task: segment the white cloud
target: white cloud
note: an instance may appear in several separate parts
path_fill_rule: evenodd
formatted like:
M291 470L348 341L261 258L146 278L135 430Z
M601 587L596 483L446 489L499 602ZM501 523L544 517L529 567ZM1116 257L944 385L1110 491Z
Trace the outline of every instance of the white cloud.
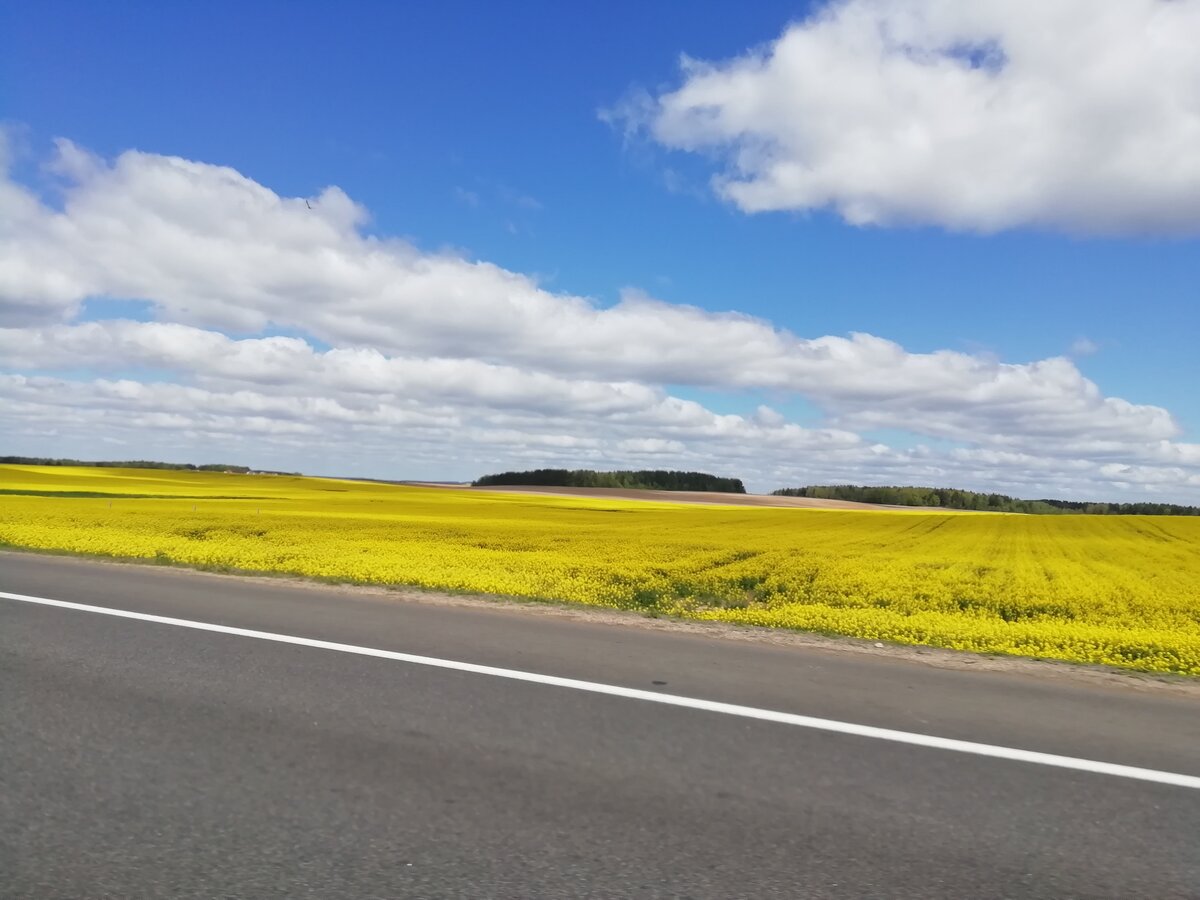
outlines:
M31 423L53 425L56 438L91 442L98 433L122 438L135 434L152 446L163 433L179 433L195 439L240 440L255 434L266 440L307 436L320 443L336 443L345 451L388 445L405 460L414 447L440 445L443 461L478 460L498 451L563 464L592 460L611 467L650 457L668 457L673 466L683 459L727 472L731 461L743 458L748 448L777 457L814 452L848 461L865 452L858 436L832 429L805 429L790 423L769 428L736 415L717 415L692 402L659 396L631 414L606 414L574 407L567 401L535 413L497 411L486 394L446 405L437 394L378 394L369 398L340 392L326 385L306 386L301 376L284 390L200 387L119 379L68 380L45 376L0 375L0 424L9 435L28 429Z
M727 164L714 183L717 191L745 211L833 209L850 223L881 225L919 223L984 233L1026 225L1086 233L1200 233L1200 0L846 0L826 5L767 45L719 63L683 58L681 86L654 97L639 91L603 116L631 133L643 128L666 148L714 153Z
M899 451L834 430L812 430L789 424L769 428L736 416L718 416L694 405L685 415L671 416L671 409L688 405L678 400L625 421L565 410L539 415L508 415L468 404L445 406L387 396L368 404L329 392L313 397L297 386L278 392L201 388L127 380L71 381L47 376L0 376L0 425L11 451L95 457L97 440L124 443L126 455L149 455L190 461L225 460L271 468L404 477L472 477L484 470L512 466L661 466L698 468L743 477L756 488L817 481L947 484L1004 490L1018 495L1113 498L1125 495L1177 500L1200 497L1200 447L1187 465L1135 465L966 448L941 453L922 446Z
M916 355L885 339L867 335L803 339L749 316L664 303L632 290L614 307L600 308L583 297L547 292L528 277L490 265L361 234L367 213L337 188L328 188L313 202L283 197L227 168L141 153L126 152L110 167L60 141L59 165L85 180L66 184L63 210L52 210L11 182L4 188L22 201L0 211L0 318L19 324L70 318L83 299L98 295L148 299L165 320L253 334L273 325L303 331L338 347L474 360L554 372L567 377L790 391L804 394L836 416L907 422L906 428L937 437L994 431L1038 436L1090 427L1135 438L1171 438L1177 430L1167 411L1106 398L1065 359L1013 365L952 351ZM960 417L953 429L944 424L948 408ZM283 345L263 345L260 352L287 353Z
M770 426L782 424L785 420L784 416L777 411L766 405L759 405L754 414L754 419L761 424Z
M676 456L686 451L686 447L682 442L674 440L666 440L659 438L630 438L621 441L618 445L618 450L635 455L663 455Z
M1084 438L1096 445L1107 440L1117 452L1133 453L1174 436L1178 429L1166 410L1105 397L1064 358L1017 366L1005 365L956 353L910 355L896 344L864 335L804 342L805 352L779 356L769 361L780 369L771 385L788 387L822 403L841 427L858 430L899 429L946 439L1011 446L1041 446L1046 453ZM280 337L234 340L220 333L172 323L114 321L0 330L0 349L11 366L24 370L76 368L114 370L135 366L164 369L201 379L269 385L278 384L349 393L415 395L444 402L468 402L541 411L566 407L595 414L637 416L670 400L661 390L634 380L611 381L569 376L469 358L437 357L390 357L372 348L353 347L317 352L303 339ZM761 405L751 420L768 427L782 426L785 417ZM681 401L675 411L684 416L700 406Z
M788 471L812 471L819 481L843 474L855 481L887 474L909 482L920 473L936 480L964 471L976 485L990 485L996 474L1074 472L1081 466L1095 479L1121 465L1142 472L1200 470L1200 446L1165 440L1107 436L1101 428L1075 432L1052 396L1044 412L1048 434L975 433L969 407L957 410L950 396L934 429L977 448L935 453L921 448L904 454L863 440L854 429L911 429L901 415L863 412L824 428L804 428L764 405L747 416L715 413L694 401L673 397L653 385L582 379L468 359L389 357L367 348L316 350L300 338L233 339L221 334L178 324L107 321L33 328L0 329L0 354L12 368L28 371L148 369L186 379L194 386L103 377L87 382L10 375L0 393L14 425L56 422L67 428L86 409L88 433L132 426L202 435L352 434L356 452L364 432L383 438L400 428L406 441L443 442L476 459L501 446L569 465L572 453L589 452L582 461L621 466L653 457L742 473L764 488ZM1164 485L1171 477L1142 479L1147 486ZM1192 481L1181 477L1176 486L1185 490Z
M888 448L863 434L893 429L967 451L1041 460L1047 472L1114 489L1133 480L1152 491L1169 481L1152 474L1200 470L1200 447L1179 441L1180 429L1166 409L1107 396L1065 357L1014 364L961 352L914 353L872 334L802 338L754 317L661 302L633 290L606 309L585 298L546 290L532 279L496 266L365 234L366 211L335 187L309 199L284 197L228 168L131 151L110 164L62 141L53 167L66 179L57 208L7 177L0 184L0 324L0 369L5 370L3 424L11 435L41 424L90 446L101 436L136 443L138 433L170 448L170 434L185 435L198 447L224 439L248 453L248 434L285 454L373 460L393 475L403 458L437 478L443 465L468 475L496 459L619 466L649 459L743 475L762 488L802 478L901 481L970 478L975 485L1022 484L1016 469L941 450ZM82 301L102 296L148 300L159 322L77 321ZM746 396L746 415L723 414L667 392L665 384ZM761 396L802 396L825 417L804 427L759 402ZM82 371L94 376L47 379L46 373ZM273 328L302 336L269 336ZM1191 491L1191 473L1178 486Z

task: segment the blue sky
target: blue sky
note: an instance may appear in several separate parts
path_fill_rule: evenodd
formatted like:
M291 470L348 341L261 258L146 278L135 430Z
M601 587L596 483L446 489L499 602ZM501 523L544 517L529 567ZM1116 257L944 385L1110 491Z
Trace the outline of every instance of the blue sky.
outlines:
M13 180L52 209L63 201L60 177L45 170L58 137L110 163L130 149L232 169L281 197L313 197L332 184L370 212L359 234L404 238L424 253L453 253L535 278L544 290L612 308L630 288L667 303L748 314L805 339L864 332L895 342L914 355L950 351L1017 366L1066 355L1103 396L1164 408L1175 418L1177 442L1196 442L1200 431L1195 344L1200 334L1200 218L1117 209L1122 197L1095 200L1095 221L1117 221L1092 230L1089 183L1078 186L1080 213L1065 224L996 207L915 216L903 210L925 207L897 188L874 224L849 223L837 200L810 206L778 194L761 211L721 193L712 180L729 174L737 130L715 139L695 119L671 132L669 104L693 78L679 67L681 55L722 66L759 47L769 60L788 24L810 22L811 7L797 3L421 4L124 4L4 3L0 15L0 114L8 128ZM749 415L762 402L805 428L834 424L829 402L800 391L667 376L645 382L718 413ZM107 300L104 288L60 322L123 318L170 320L159 305ZM256 331L215 327L231 337L296 334L321 351L339 343L317 329L274 320ZM897 447L938 444L938 435L906 433L893 423L850 430ZM145 373L144 363L134 360L105 373L77 366L54 375L74 381ZM921 471L862 472L865 480L913 480ZM364 459L365 474L398 474L375 459ZM645 116L628 111L639 98L659 104ZM1190 192L1166 184L1163 194L1191 204ZM493 461L485 451L449 475ZM998 228L971 216L1016 216ZM758 124L775 146L793 138ZM22 445L50 450L43 436ZM601 463L645 462L605 456ZM989 178L986 165L968 177Z

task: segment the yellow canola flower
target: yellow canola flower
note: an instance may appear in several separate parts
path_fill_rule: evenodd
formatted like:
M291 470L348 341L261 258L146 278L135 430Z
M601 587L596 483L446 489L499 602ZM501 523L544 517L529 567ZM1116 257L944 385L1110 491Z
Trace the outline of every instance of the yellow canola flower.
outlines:
M1026 655L1200 676L1200 517L1053 516L776 509L600 500L401 486L327 479L130 469L0 466L0 543L17 547L149 560L210 569L290 574L348 582L419 587L560 601L984 652Z

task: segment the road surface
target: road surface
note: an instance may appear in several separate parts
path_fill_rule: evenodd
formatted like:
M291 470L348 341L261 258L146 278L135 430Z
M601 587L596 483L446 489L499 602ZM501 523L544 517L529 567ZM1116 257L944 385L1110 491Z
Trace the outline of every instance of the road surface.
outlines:
M361 898L777 897L906 898L1200 898L1200 789L825 730L739 714L746 708L1141 768L1175 777L1200 777L1200 702L1192 696L1007 673L946 670L903 660L731 641L505 610L396 602L350 592L176 571L2 553L0 592L269 633L256 637L0 597L0 896L17 898L264 897ZM415 662L389 652L578 680L602 687L730 703L730 713ZM382 657L277 639L306 639L385 651Z

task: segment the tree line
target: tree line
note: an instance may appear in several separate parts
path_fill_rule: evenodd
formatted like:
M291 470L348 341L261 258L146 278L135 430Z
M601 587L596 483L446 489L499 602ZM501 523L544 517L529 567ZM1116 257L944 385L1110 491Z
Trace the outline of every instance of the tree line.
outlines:
M492 486L496 485L642 489L676 491L707 491L745 494L746 490L740 479L717 476L702 472L651 470L601 472L593 470L538 469L526 471L511 471L486 475L473 482L473 486Z
M45 466L130 468L208 472L222 472L238 474L247 474L252 473L282 475L296 475L300 473L254 470L246 466L216 463L199 465L182 463L171 463L147 460L105 461L86 461L63 458L45 458L14 456L0 456L0 464Z
M775 490L773 495L843 500L888 505L934 507L952 509L1043 514L1134 515L1200 515L1200 507L1150 502L1115 503L1055 500L1050 499L1024 500L997 493L976 492L958 489L897 486L865 486L844 484L840 485L816 485Z
M773 495L854 501L874 504L1034 514L1136 515L1200 515L1200 507L1158 502L1140 502L1114 503L1047 499L1025 500L1002 494L947 488L897 486L871 486L840 484L784 488L773 491ZM746 490L741 479L690 471L664 470L626 470L609 472L584 469L538 469L525 471L511 471L485 475L473 482L474 486L519 485L681 491L705 491L745 494ZM250 474L296 475L300 473L252 469L246 466L217 463L196 465L145 460L102 461L14 456L0 456L0 464L19 465L133 468Z

